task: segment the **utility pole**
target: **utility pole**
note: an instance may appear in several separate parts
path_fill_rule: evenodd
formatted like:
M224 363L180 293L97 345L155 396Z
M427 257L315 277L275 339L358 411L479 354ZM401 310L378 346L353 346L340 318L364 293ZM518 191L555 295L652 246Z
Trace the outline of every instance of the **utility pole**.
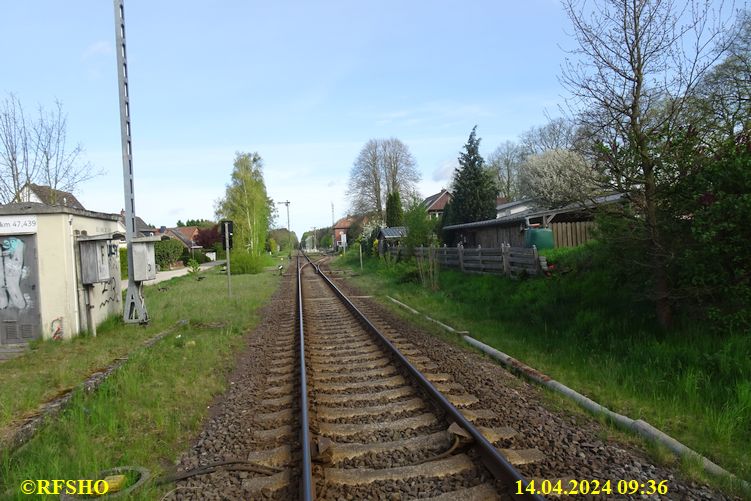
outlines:
M331 206L332 228L332 249L335 250L337 246L336 241L335 221L334 220L334 205L332 201Z
M292 250L291 239L290 221L289 216L289 206L291 202L289 200L282 202L278 202L279 205L284 205L286 206L287 216L287 220L288 240L288 244L290 256L291 257Z
M147 323L149 318L142 293L142 282L135 282L134 250L133 241L136 237L136 216L135 212L131 128L125 35L124 0L113 0L116 37L116 49L118 72L119 100L122 158L126 234L128 265L128 287L124 303L123 319L127 323Z
M228 296L231 300L232 296L231 278L230 257L230 253L232 245L233 222L226 220L221 222L222 226L222 231L224 238L224 246L226 253L227 282L228 288Z

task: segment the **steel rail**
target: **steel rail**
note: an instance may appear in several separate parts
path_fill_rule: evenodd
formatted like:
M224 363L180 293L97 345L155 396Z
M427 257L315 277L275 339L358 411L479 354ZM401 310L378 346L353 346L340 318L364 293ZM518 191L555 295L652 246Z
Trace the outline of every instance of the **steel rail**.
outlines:
M529 500L543 501L546 499L539 495L527 493L528 480L511 465L508 461L456 407L439 391L435 387L420 371L409 362L406 358L366 317L333 282L320 271L320 267L313 263L307 255L303 254L316 271L342 300L364 326L369 331L387 347L395 357L429 395L440 408L450 415L453 420L472 436L474 443L485 465L493 475L497 479L512 487L521 480L523 494L517 494L515 490L510 491L513 498Z
M300 388L301 424L300 437L302 449L302 464L300 492L300 499L303 501L312 501L316 498L312 478L311 438L310 440L308 402L307 377L306 371L305 358L304 323L301 272L300 259L298 254L296 261L297 275L297 291L299 340Z

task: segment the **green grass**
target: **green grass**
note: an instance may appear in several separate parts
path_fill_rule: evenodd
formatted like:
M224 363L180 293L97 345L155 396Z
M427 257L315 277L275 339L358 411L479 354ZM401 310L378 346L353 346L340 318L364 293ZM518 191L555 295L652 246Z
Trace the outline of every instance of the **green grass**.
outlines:
M94 370L106 366L116 357L132 352L129 360L91 396L76 392L71 404L58 419L44 428L26 445L12 455L0 454L0 497L8 496L8 489L16 492L24 479L66 479L93 478L99 471L117 466L136 465L148 468L156 475L187 448L205 418L212 398L225 390L227 372L233 368L234 355L242 346L242 335L258 323L257 309L268 300L280 279L273 273L233 277L233 299L226 298L226 277L210 271L201 282L182 276L160 284L167 292L159 292L156 287L146 287L146 302L153 322L148 327L126 326L115 320L100 328L98 338L79 338L64 343L42 342L33 352L0 367L0 379L6 381L11 378L14 384L0 386L0 400L4 404L5 423L16 413L25 413L62 389L78 383ZM187 321L150 348L138 349L141 342L183 319ZM147 490L140 495L140 499L154 499L158 490ZM15 394L24 404L12 404Z
M439 291L431 292L422 287L414 266L368 259L363 275L354 279L457 328L469 330L472 336L538 369L615 411L637 419L644 419L744 479L751 480L751 337L747 332L712 334L705 324L687 321L667 333L656 328L651 304L637 299L637 294L593 258L591 249L550 251L549 260L556 263L559 271L549 278L514 280L496 276L471 275L445 269L439 272ZM357 256L348 255L338 261L359 271Z

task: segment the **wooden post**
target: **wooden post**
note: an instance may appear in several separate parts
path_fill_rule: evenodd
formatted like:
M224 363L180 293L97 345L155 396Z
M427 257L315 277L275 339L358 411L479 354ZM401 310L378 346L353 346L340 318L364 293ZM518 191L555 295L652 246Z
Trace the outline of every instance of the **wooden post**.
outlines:
M537 252L536 244L532 246L534 261L534 274L536 275L540 274L541 269L538 251Z
M502 254L503 272L506 276L510 276L509 250L510 244L502 243L501 246Z
M465 270L463 256L463 247L459 246L457 246L457 250L459 262L460 269L463 273Z
M480 267L480 271L483 272L485 271L484 265L482 257L482 250L481 245L478 245L478 256Z

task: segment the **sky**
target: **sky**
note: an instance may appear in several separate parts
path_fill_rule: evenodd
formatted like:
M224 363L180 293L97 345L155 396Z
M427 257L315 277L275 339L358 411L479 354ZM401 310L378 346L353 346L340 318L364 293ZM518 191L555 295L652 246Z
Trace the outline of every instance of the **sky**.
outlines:
M558 0L499 1L417 0L217 1L125 0L125 12L135 188L136 214L152 225L173 227L179 219L215 219L214 205L224 194L236 152L258 152L264 160L264 174L268 195L277 202L288 200L291 226L298 236L314 227L330 226L334 219L348 215L347 184L353 162L368 139L396 137L409 146L421 175L417 190L425 197L449 187L456 159L475 124L483 156L526 130L561 114L565 93L558 80L567 47L571 47L570 25ZM0 99L13 92L29 111L61 101L68 118L68 141L84 145L86 158L101 175L80 185L75 194L88 210L117 213L124 206L113 5L111 1L2 0L0 19ZM286 226L286 208L280 204L277 226Z

